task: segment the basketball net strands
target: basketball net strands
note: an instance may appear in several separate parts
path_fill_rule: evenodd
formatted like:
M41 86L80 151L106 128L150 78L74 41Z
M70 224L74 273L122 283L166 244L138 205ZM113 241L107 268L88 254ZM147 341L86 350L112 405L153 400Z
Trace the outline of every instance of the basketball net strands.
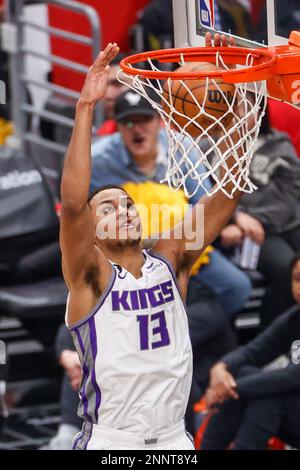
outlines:
M249 178L250 163L255 151L261 123L266 109L267 95L293 104L293 83L300 80L300 32L292 32L289 46L252 49L233 47L204 47L160 50L133 55L122 60L118 79L134 90L151 103L163 120L169 143L167 171L163 182L167 182L172 190L183 189L187 197L191 197L201 188L211 195L220 190L231 199L237 190L251 194L256 188ZM161 64L169 63L180 68L174 71L161 71ZM207 180L215 184L211 190L206 189ZM192 84L201 84L201 88ZM229 90L227 84L233 84Z

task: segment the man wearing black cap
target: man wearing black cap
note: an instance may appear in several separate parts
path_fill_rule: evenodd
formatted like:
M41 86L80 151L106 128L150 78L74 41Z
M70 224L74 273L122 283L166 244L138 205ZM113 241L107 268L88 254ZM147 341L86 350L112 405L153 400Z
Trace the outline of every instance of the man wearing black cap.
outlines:
M129 90L118 97L115 104L115 118L117 122L119 132L107 137L98 140L92 147L93 164L92 173L91 190L96 189L101 184L123 184L129 181L144 182L152 180L158 183L162 180L165 174L166 163L163 154L168 145L167 138L164 132L160 130L160 119L158 114L152 107L149 102L133 91Z

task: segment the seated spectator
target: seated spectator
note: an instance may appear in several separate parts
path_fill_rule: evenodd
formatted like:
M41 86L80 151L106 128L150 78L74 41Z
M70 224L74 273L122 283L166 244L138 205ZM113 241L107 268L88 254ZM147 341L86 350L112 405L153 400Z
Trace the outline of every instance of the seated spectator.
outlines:
M291 282L294 301L298 304L292 307L278 318L264 331L246 345L224 356L210 371L210 383L205 396L206 404L213 412L203 437L201 449L206 450L223 450L229 448L236 450L262 450L267 448L268 440L275 435L293 447L300 448L300 343L300 254L298 253L294 258L291 264ZM288 363L286 367L274 369L264 369L262 368L282 355L290 352Z
M221 245L225 248L231 247L241 243L244 237L249 237L261 246L257 269L266 276L267 288L261 313L262 319L262 327L266 326L278 315L294 303L290 289L289 274L289 266L294 255L300 248L300 164L294 148L286 135L273 130L269 125L268 114L265 114L263 121L256 151L250 166L250 177L259 189L253 193L244 195L240 207L235 216L233 223L227 226L221 233Z
M159 0L152 0L144 9L141 13L139 20L139 24L143 26L144 34L144 50L153 50L162 49L167 42L169 47L174 47L173 42L173 11L172 0L164 0L163 2Z
M105 184L112 184L123 185L137 203L147 203L152 204L164 202L169 205L189 202L193 204L202 196L204 190L200 190L187 202L182 189L174 192L164 185L159 183L164 177L167 169L168 161L168 142L165 130L161 129L159 115L146 100L133 91L128 91L118 97L116 101L115 112L119 132L96 141L92 148L92 174L91 187L92 191ZM248 277L237 268L216 250L209 251L209 263L199 270L195 268L195 276L200 284L205 284L216 293L220 302L228 317L235 314L242 308L250 293L251 287ZM188 191L192 193L192 189L196 183L192 178L187 178ZM190 158L196 162L199 154L195 151L190 154ZM201 259L199 265L204 265Z

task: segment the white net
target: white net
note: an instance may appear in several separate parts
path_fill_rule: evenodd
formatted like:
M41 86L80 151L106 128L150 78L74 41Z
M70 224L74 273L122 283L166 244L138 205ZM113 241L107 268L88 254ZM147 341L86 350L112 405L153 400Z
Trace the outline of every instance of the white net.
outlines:
M118 79L147 99L158 112L163 120L169 141L168 160L168 166L165 178L162 182L167 182L172 190L183 188L187 197L191 197L202 187L209 196L221 189L230 199L236 190L250 193L257 189L249 177L249 168L259 133L262 118L265 112L266 104L266 82L262 81L230 85L226 84L219 78L202 78L197 88L197 80L174 80L169 78L163 82L158 79L152 79L139 75L129 75L120 70ZM216 68L228 69L219 51L216 55ZM216 112L215 107L210 107L214 96L222 106L222 112ZM154 61L148 58L148 65L152 71L159 71ZM246 59L245 68L253 65L253 58L250 52ZM182 66L188 62L181 54L181 62L177 65ZM181 90L181 99L177 98L179 86ZM198 92L201 87L201 103ZM187 109L183 106L188 104Z

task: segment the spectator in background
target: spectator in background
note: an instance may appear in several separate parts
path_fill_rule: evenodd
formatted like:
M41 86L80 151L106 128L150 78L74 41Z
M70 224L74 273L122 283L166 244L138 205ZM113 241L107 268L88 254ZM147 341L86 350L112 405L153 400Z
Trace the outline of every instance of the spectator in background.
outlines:
M155 50L163 48L166 43L170 47L174 47L173 28L173 9L172 0L152 0L142 11L140 15L139 24L143 27L144 39L144 50Z
M257 268L266 276L267 288L262 307L262 327L266 326L278 315L294 303L290 288L289 276L290 264L294 255L300 248L300 163L297 158L295 150L287 136L272 129L269 122L268 113L264 117L254 157L250 166L250 177L260 190L244 195L232 224L228 225L221 233L221 245L226 248L237 245L247 236L260 245L261 249Z
M272 436L277 436L293 447L300 448L300 341L300 253L293 258L291 265L291 286L294 300L297 305L291 308L274 321L271 326L246 345L224 356L210 371L210 383L205 396L206 402L209 408L215 407L203 437L201 448L205 450L223 450L229 447L234 450L262 450L267 448L268 441ZM288 365L282 368L274 369L261 369L285 353L289 353Z

